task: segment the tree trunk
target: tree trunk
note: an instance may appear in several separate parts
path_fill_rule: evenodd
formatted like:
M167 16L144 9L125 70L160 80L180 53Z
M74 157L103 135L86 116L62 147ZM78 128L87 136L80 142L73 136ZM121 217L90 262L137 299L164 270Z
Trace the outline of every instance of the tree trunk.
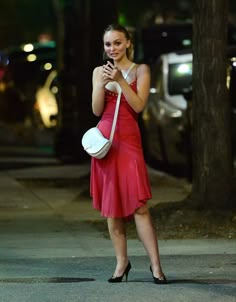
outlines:
M106 0L102 1L82 0L68 0L64 2L63 20L64 18L64 39L63 52L64 54L63 67L59 75L61 86L62 101L60 110L61 112L61 120L60 127L57 134L55 145L55 151L58 157L65 160L74 161L83 161L90 158L83 149L81 143L81 139L84 132L92 126L95 126L98 121L92 113L91 106L92 84L92 72L95 66L101 65L102 61L103 48L102 37L104 29L111 23L118 20L117 1L112 1Z
M231 108L226 85L226 50L228 15L228 0L195 0L195 6L193 12L193 109L192 114L193 120L192 131L193 153L193 186L191 200L193 205L198 208L228 208L232 202L232 185L233 165L231 135Z

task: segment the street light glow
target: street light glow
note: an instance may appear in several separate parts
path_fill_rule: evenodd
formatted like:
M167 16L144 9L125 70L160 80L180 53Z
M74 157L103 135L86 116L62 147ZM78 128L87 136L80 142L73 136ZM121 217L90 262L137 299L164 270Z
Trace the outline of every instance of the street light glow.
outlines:
M23 45L23 50L26 52L32 52L30 51L34 50L34 48L33 44L30 43L28 44Z
M33 62L37 60L37 56L34 54L29 54L27 57L27 61L29 62Z

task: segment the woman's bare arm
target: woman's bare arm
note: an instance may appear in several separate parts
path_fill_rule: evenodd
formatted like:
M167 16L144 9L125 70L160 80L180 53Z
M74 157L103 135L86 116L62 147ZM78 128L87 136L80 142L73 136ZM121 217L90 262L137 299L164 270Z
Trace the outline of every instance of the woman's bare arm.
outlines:
M96 67L93 72L92 83L93 87L92 94L92 110L94 114L94 115L99 116L101 115L104 109L105 95L105 87L106 83L103 81L102 72L102 66L98 66L100 67Z

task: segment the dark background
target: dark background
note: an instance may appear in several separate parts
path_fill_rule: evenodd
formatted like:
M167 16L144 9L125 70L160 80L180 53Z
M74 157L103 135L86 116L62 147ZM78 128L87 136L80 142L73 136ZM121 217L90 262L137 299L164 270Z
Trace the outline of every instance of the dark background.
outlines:
M0 50L11 47L20 46L21 44L52 40L56 42L56 68L58 72L58 84L60 89L58 95L59 111L58 126L50 134L52 138L51 143L52 151L60 158L67 160L76 160L80 161L86 159L86 155L81 148L81 137L86 130L97 122L91 111L91 78L93 68L101 63L102 53L102 36L104 29L110 23L118 21L127 27L134 36L135 48L135 58L138 60L142 58L142 46L139 42L143 30L158 24L189 23L192 19L192 0L180 0L176 1L166 0L127 1L123 0L110 1L66 0L49 0L45 1L37 0L1 0L0 7ZM229 20L236 24L236 1L230 0L229 15ZM38 129L30 128L32 136L38 135ZM22 109L18 107L13 109L13 117L15 110L18 114ZM22 132L27 132L24 123ZM49 131L43 132L48 135ZM22 79L24 74L22 69Z

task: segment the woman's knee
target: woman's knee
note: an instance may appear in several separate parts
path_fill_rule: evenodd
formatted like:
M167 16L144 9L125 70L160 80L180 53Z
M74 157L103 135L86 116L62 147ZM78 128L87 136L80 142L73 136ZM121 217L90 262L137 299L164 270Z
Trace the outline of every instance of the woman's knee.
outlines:
M125 233L125 225L123 219L117 218L108 218L107 220L109 231L113 233L114 234L119 234L117 235Z
M141 216L145 215L149 215L149 210L147 206L145 204L144 206L140 207L137 209L136 210L134 214L137 216L138 215L143 215Z

